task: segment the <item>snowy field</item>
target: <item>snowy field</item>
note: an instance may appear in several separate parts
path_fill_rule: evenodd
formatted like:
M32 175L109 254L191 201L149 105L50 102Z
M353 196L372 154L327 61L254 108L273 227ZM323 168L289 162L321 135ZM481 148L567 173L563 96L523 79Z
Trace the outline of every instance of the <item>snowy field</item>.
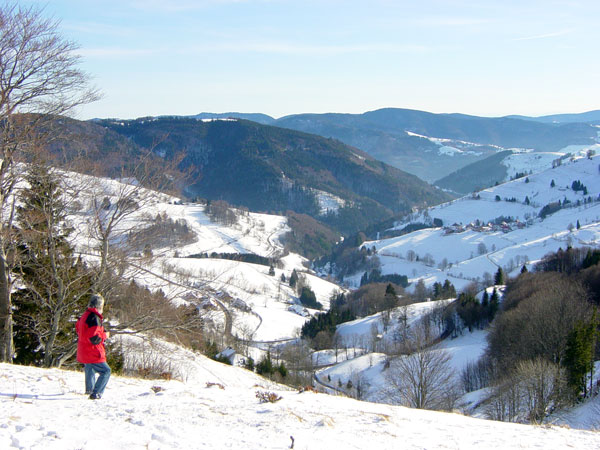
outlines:
M591 158L578 157L563 161L562 165L478 192L478 196L470 195L411 215L407 221L396 224L395 229L401 229L411 223L426 223L436 218L442 220L444 228L429 228L393 238L366 242L363 245L377 250L384 274L396 273L406 275L413 284L419 279L423 279L428 286L449 279L459 291L472 282L490 277L501 267L511 274L517 273L525 263L529 267L544 256L561 248L586 246L597 247L600 242L600 187L599 156ZM479 220L483 225L502 217L511 217L517 222L508 223L508 229L478 229L470 225ZM546 204L566 200L570 202L567 206L542 220L538 215ZM580 181L588 190L587 194L571 190L573 181ZM346 279L351 285L358 286L362 272ZM531 157L531 153L524 153L524 157ZM581 228L576 227L578 221Z
M300 393L269 382L247 371L199 357L190 363L187 381L145 380L112 376L102 400L92 401L83 395L83 373L69 371L0 364L0 401L3 418L0 428L0 448L28 450L77 449L88 450L135 449L280 449L289 448L310 450L335 448L352 449L500 449L515 448L562 449L566 448L585 449L600 448L600 433L552 426L531 426L482 420L455 414L432 412L358 401L352 399L308 392ZM282 399L275 403L260 403L256 396L256 391L276 393Z
M94 196L113 205L118 203L120 197L129 195L140 203L140 207L124 218L117 228L116 235L122 230L141 229L149 226L159 214L175 222L184 221L195 237L193 241L183 245L159 244L152 247L154 259L150 261L140 260L131 271L130 278L156 291L161 289L175 304L209 302L215 307L206 314L215 327L225 327L226 314L233 320L231 330L234 335L259 342L284 340L294 338L302 324L317 311L304 308L300 305L297 294L282 277L288 280L294 269L304 276L307 284L314 292L318 301L327 310L331 294L340 290L339 286L312 275L305 267L306 259L296 254L285 254L281 238L290 230L283 216L236 211L237 222L227 225L211 221L204 205L182 202L178 198L142 189L133 184L69 173L66 178L70 180L70 185L79 192L77 208L73 207L69 219L75 228L74 245L90 261L96 260L98 242L88 226L94 215L92 204ZM269 266L215 258L190 258L194 255L214 253L250 253L264 257L281 257L279 266L275 268L275 275L269 275Z

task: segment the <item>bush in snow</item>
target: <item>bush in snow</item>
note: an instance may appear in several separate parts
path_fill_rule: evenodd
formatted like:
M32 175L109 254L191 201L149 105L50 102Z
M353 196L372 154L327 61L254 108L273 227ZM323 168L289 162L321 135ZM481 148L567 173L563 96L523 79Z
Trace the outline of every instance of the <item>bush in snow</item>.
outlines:
M265 391L256 391L256 398L258 398L260 403L274 403L282 399L282 397L277 394L273 392Z

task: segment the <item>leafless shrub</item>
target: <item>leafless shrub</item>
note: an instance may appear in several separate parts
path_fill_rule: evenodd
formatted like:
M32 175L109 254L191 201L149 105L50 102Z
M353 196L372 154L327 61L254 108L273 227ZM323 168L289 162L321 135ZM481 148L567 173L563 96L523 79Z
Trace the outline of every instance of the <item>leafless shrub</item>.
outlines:
M483 357L476 361L467 363L467 364L461 373L461 381L464 392L472 392L489 386L492 378L492 372L493 370L491 361L487 357Z
M256 398L258 398L260 403L274 403L282 399L282 397L277 394L273 392L265 391L256 391Z
M154 293L132 282L114 290L114 294L109 300L108 316L119 324L112 327L110 331L114 334L127 334L152 333L157 336L188 347L194 349L201 349L204 343L202 336L203 322L195 306L176 306L160 291Z
M310 385L308 385L306 386L301 387L298 389L298 393L310 392L317 393L318 393L317 389Z
M389 394L396 402L403 405L421 409L452 410L458 397L455 378L450 363L450 356L446 351L433 344L433 340L426 327L421 324L411 337L405 348L409 351L409 354L396 357L391 360L389 369L385 373L390 386Z
M162 355L147 351L136 355L136 362L134 367L127 371L129 375L147 379L161 379L170 380L177 377L174 376L175 369L172 362Z
M496 385L491 396L486 403L485 412L488 417L494 420L535 423L542 423L549 414L563 408L568 402L569 397L564 368L557 364L538 358L538 359L520 362L515 370Z

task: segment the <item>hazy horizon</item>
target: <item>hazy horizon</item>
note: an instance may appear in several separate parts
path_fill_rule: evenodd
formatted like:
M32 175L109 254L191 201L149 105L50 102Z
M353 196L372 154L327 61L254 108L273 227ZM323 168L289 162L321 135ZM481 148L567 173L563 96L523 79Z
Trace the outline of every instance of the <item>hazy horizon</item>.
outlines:
M440 113L457 113L493 117L515 114L533 116L589 111L600 108L600 92L597 82L600 66L595 43L600 40L600 3L593 1L474 2L467 0L426 0L418 4L377 0L370 2L332 0L295 2L287 0L178 0L169 2L133 0L99 2L64 0L51 1L25 0L20 4L42 6L45 14L60 21L62 34L81 45L82 68L93 76L95 85L104 92L104 99L80 109L79 118L113 117L126 118L163 115L192 115L201 112L259 112L275 117L304 113L359 113L391 106Z

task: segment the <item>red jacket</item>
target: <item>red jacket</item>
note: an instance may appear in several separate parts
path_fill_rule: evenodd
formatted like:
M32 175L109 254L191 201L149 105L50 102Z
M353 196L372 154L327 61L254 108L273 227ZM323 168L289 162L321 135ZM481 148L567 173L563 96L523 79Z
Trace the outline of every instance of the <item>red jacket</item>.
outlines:
M107 338L102 324L103 318L96 308L88 308L76 323L76 329L78 337L77 357L77 361L85 364L106 362L104 342Z

